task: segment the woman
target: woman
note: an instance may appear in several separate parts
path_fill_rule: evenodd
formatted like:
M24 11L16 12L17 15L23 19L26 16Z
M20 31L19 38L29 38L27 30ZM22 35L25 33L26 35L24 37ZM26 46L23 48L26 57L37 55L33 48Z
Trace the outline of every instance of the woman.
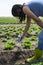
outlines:
M21 41L23 39L30 26L31 20L31 19L35 20L36 24L37 24L42 28L43 28L43 23L38 17L41 16L43 16L43 4L41 3L36 2L32 2L26 5L17 4L12 7L12 15L16 17L19 17L20 21L21 21L25 20L26 15L27 16L27 20L25 28L23 34L21 36ZM38 36L39 40L38 41L38 47L39 48L35 49L34 55L35 56L30 59L27 59L27 61L30 61L36 59L34 60L39 59L40 59L42 55L43 49L43 40L42 42L43 38L43 29L41 31ZM40 41L40 39L41 39L41 40Z

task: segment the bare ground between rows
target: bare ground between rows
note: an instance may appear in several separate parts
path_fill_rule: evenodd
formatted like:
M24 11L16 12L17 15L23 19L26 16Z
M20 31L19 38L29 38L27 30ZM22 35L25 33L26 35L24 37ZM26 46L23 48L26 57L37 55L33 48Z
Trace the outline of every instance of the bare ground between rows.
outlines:
M24 49L16 48L12 50L6 50L8 51L4 50L0 51L0 65L15 65L24 64L25 65L25 60L28 58L32 57L34 54L34 50L30 49Z

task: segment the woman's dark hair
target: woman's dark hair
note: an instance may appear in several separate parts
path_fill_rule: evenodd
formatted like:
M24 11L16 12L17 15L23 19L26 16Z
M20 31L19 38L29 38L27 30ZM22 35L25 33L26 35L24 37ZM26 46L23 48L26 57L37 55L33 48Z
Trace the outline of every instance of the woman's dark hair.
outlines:
M17 5L13 5L12 10L13 11L11 11L13 16L18 17L19 17L20 21L26 20L25 19L25 15L22 9L23 7L23 6L16 4Z

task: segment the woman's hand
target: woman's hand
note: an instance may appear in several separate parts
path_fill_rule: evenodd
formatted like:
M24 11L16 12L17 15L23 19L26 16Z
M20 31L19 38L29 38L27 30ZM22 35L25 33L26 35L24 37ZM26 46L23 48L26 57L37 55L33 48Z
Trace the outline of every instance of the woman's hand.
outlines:
M22 34L20 34L21 38L21 42L24 37L24 35Z

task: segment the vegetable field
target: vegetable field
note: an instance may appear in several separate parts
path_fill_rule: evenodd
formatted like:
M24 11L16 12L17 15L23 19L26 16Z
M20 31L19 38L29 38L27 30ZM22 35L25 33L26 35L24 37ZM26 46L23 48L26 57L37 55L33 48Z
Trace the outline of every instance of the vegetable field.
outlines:
M18 35L23 33L24 30L25 28L26 23L25 25L26 21L23 21L22 24L19 24L19 20L15 18L11 17L0 17L0 51L4 50L8 51L6 50L12 50L16 47L15 46L18 42ZM41 28L41 27L36 24L33 20L31 20L31 24L29 30L28 30L26 35L23 40L22 39L21 45L23 49L35 49L37 47L38 43L38 33L40 32ZM43 65L42 61L41 63L33 64L30 65ZM39 18L42 20L43 22L43 18ZM20 43L19 42L19 44L20 44Z
M10 25L10 24L9 25L7 24L7 25L0 25L0 41L1 43L0 44L3 44L4 43L5 44L5 49L6 49L6 47L9 47L8 49L10 48L10 49L13 48L13 45L16 44L18 40L18 36L19 34L22 34L25 28L25 24L21 24L19 25L19 24ZM34 44L36 46L37 45L37 40L39 39L37 38L38 34L40 32L41 28L35 24L31 24L30 29L27 31L27 33L21 44L21 45L23 45L23 48L30 48L30 47L33 47L34 48ZM35 26L36 26L36 27ZM32 45L33 44L33 45ZM10 47L11 47L11 48Z

